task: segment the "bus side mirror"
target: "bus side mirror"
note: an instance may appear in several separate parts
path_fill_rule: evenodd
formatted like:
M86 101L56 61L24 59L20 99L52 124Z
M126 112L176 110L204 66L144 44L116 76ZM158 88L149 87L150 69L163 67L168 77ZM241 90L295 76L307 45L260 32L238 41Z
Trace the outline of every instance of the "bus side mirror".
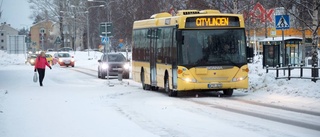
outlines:
M250 64L251 62L252 64L254 55L254 51L253 47L246 47L247 49L247 60Z
M181 30L177 30L176 28L176 40L178 43L182 43L183 41L182 31Z

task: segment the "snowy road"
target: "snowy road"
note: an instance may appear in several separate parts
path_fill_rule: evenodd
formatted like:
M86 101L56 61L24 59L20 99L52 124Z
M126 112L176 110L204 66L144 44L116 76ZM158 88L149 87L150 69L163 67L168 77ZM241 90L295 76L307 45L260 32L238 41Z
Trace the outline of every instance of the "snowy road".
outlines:
M248 136L297 137L306 136L311 137L320 135L320 111L268 104L248 99L253 95L242 92L235 92L234 97L220 97L215 93L203 93L199 92L187 93L183 93L179 98L173 98L169 97L162 91L155 92L142 90L140 84L127 79L130 85L120 85L116 78L109 80L116 85L109 87L106 80L102 80L97 78L95 70L79 67L69 68L54 66L52 70L47 69L44 83L44 87L40 87L38 83L32 83L33 68L27 65L8 65L0 68L0 137L7 137L101 137L109 136L126 137L130 136L139 137L143 136L148 137L156 136L163 137L199 137L224 136L228 137L233 136ZM197 98L194 96L198 94Z

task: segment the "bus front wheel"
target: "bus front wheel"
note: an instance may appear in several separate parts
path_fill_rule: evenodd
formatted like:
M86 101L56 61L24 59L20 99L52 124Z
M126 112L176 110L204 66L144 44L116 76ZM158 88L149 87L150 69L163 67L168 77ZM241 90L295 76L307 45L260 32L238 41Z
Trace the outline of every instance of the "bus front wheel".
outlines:
M171 90L169 86L169 81L167 77L165 81L165 87L164 85L165 90L168 94L170 97L176 97L177 95L177 91Z
M233 89L224 89L223 92L224 95L228 96L232 96L233 92Z

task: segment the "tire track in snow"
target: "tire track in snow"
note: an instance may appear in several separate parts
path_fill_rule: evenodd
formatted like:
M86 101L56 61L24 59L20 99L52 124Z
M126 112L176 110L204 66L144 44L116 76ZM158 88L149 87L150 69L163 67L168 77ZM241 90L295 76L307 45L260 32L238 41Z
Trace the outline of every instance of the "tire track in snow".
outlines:
M259 118L276 122L287 124L304 128L320 131L320 125L309 123L293 120L283 118L266 114L264 114L256 112L252 112L247 110L243 110L238 108L232 108L232 107L219 104L208 103L208 102L196 100L190 99L184 99L184 100L192 102L198 104L213 108L220 109L226 111L232 112L245 115ZM288 111L277 108L275 109L279 109L281 111ZM290 113L300 113L298 112L290 111L292 112ZM227 104L230 105L232 104Z
M293 108L288 107L280 106L269 104L257 102L247 100L236 98L228 98L228 99L241 102L254 105L262 106L271 108L280 109L284 110L289 111L300 113L311 115L318 116L320 117L320 112L305 110Z

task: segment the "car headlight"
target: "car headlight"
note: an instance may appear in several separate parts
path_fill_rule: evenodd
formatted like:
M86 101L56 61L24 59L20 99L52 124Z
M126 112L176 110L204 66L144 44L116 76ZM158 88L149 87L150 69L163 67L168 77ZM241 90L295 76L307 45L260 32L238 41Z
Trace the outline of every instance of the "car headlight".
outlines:
M71 62L74 62L76 60L73 58L72 57Z
M129 69L130 67L129 63L125 63L124 68L125 69Z
M101 66L102 69L108 69L109 65L108 67L108 64L103 63Z
M34 59L30 59L30 63L34 63L36 61Z
M63 59L59 59L59 62L63 62Z

